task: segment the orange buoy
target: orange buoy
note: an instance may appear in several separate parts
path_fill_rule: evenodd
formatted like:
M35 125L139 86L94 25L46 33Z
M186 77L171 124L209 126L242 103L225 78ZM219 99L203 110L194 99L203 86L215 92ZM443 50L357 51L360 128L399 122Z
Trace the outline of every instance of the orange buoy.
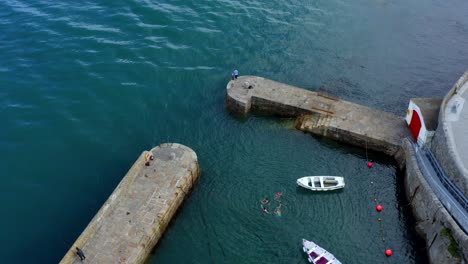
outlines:
M391 249L387 249L385 252L386 256L388 257L392 255L393 253Z
M379 204L380 205L377 205L376 209L378 212L382 211L383 207L383 206Z
M368 164L367 164L369 168L372 168L373 167L373 163L372 162L368 162Z

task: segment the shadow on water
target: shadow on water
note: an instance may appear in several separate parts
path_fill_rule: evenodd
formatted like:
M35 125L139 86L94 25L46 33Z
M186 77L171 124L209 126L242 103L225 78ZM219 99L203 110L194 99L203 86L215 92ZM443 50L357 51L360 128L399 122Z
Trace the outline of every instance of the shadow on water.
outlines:
M346 188L347 187L342 188L342 189L326 191L315 191L309 190L305 188L298 186L296 188L296 194L306 196L312 196L310 197L317 196L336 195L344 192L344 188Z
M342 153L348 153L360 158L367 160L365 161L370 161L385 165L394 167L395 168L399 168L394 158L381 152L373 150L355 146L349 143L341 142L328 138L317 135L310 135L316 139L317 139L320 143L329 148L334 149Z
M417 221L414 217L410 203L408 198L405 192L404 181L404 174L407 171L401 170L397 170L396 175L396 182L397 186L396 191L396 195L398 202L397 207L398 205L399 216L403 221L406 227L405 239L408 239L409 241L413 241L413 250L417 253L413 255L415 263L429 263L426 244L424 239L417 233L416 228Z

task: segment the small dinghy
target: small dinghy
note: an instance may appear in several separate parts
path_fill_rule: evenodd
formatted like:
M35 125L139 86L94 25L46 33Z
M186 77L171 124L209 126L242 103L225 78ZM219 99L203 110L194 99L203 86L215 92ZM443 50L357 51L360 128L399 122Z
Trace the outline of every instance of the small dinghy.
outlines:
M333 176L307 176L298 179L297 184L302 187L315 191L326 191L339 189L344 187L345 186L344 179L343 177Z
M341 262L334 257L334 255L328 252L327 251L316 244L312 242L305 239L303 239L303 250L308 256L308 260L310 263L319 264L341 264Z

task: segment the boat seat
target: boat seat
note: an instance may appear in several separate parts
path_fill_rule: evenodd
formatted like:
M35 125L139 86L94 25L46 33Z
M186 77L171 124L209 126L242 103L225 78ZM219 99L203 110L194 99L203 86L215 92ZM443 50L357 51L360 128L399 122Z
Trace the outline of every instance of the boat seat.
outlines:
M338 184L338 181L336 180L325 180L324 183L327 183Z
M319 255L315 252L313 251L309 253L309 255L312 259L316 259Z
M322 257L317 261L314 263L319 264L324 264L328 263L328 258L327 260L324 256Z

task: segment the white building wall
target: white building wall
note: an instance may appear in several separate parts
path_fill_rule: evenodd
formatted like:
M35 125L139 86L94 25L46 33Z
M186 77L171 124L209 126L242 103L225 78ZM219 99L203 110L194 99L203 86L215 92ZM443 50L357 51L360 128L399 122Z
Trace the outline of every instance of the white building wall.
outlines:
M426 143L428 138L428 132L424 121L424 117L421 112L420 108L411 100L410 100L408 108L409 111L407 111L405 119L409 127L414 111L416 111L417 112L421 120L421 128L418 137L417 142L420 146Z

